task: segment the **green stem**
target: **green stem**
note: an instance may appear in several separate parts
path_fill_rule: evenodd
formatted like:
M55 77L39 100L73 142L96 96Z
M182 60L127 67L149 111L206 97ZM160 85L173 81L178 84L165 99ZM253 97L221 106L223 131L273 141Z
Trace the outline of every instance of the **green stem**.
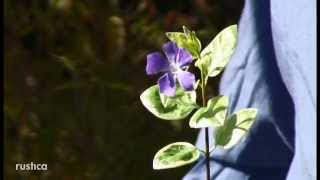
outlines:
M207 180L210 180L210 159L209 142L209 129L207 128L205 128L205 141L206 149L205 153L206 159L206 174ZM206 94L205 89L206 87L204 74L201 71L201 81L202 97L202 104L204 108L206 105Z

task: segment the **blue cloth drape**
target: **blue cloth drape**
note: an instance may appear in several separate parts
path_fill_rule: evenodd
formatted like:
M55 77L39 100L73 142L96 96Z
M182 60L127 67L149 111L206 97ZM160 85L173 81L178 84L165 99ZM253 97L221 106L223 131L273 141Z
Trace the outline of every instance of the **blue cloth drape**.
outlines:
M220 84L219 93L230 97L230 114L243 108L254 107L259 109L258 117L246 139L229 151L217 149L211 155L212 179L219 180L311 180L316 179L316 0L303 1L295 0L246 0L244 9L239 23L237 48L223 74ZM205 180L205 167L204 156L199 161L187 174L183 180ZM196 145L204 150L204 130L201 130Z

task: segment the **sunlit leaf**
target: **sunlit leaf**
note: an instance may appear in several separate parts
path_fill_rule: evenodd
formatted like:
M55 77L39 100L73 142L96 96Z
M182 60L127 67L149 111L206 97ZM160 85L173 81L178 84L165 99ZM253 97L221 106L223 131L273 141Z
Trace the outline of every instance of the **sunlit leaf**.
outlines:
M58 59L58 63L59 62L70 71L74 73L76 72L76 70L74 62L67 58L67 57L55 55L54 54L52 55Z
M177 142L168 145L159 150L154 157L153 162L153 169L158 169L156 170L174 168L186 165L192 163L197 160L200 156L200 152L196 147L191 144L187 142Z
M194 113L189 122L189 126L193 128L215 127L217 127L222 126L225 119L226 119L226 115L229 102L227 96L218 96L209 100L207 105L206 107L202 107L200 108Z
M237 40L237 25L231 25L220 32L207 46L207 47L202 50L200 60L197 61L195 65L203 72L207 80L208 77L212 77L216 76L222 71L229 61L233 53L236 46Z
M194 58L196 58L200 56L201 47L201 43L199 39L197 38L195 33L194 31L190 31L187 27L183 26L183 28L184 32L167 32L166 35L170 41L176 42L179 47L184 48L190 52Z
M188 92L184 91L179 88L177 89L176 96L172 97L165 96L160 93L159 91L159 87L158 85L154 85L143 92L140 97L141 100L143 105L153 114L157 117L166 120L179 120L184 118L190 114L192 110L196 108L197 107L196 102L196 94L194 91Z
M247 108L249 109L244 109L237 112L225 121L224 125L217 129L217 131L215 135L215 142L216 146L221 146L225 149L228 149L239 143L242 138L247 134L256 118L257 113L257 109L251 108Z
M179 85L176 90L176 95L172 97L170 97L160 93L160 98L163 105L166 108L174 106L176 104L178 104L188 106L198 106L196 103L196 92L194 91L187 92L183 90Z

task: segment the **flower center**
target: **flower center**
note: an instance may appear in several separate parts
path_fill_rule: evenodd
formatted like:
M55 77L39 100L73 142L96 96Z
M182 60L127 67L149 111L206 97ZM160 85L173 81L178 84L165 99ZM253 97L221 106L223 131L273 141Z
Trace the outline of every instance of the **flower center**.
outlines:
M173 74L177 74L178 72L182 70L177 64L172 63L171 65L170 63L170 70Z

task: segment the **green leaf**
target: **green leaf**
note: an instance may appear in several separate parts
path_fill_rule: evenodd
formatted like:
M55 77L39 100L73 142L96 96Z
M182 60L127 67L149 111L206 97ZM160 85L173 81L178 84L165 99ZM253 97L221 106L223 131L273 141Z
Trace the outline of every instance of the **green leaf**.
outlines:
M190 52L194 58L198 58L200 55L201 48L201 44L200 40L196 37L196 35L194 31L190 31L187 27L183 26L184 33L180 32L167 32L166 35L170 41L172 41L176 43L180 48L184 48Z
M158 85L154 85L143 92L140 97L141 100L143 105L153 114L157 117L166 120L178 120L182 119L186 117L191 113L193 109L197 107L196 102L196 92L194 91L188 92L184 91L180 88L177 88L176 96L172 97L169 97L164 95L159 92L159 87Z
M210 126L217 127L222 126L226 117L227 110L229 102L227 96L218 96L209 100L207 106L205 107L200 108L194 113L189 122L189 126L193 128L197 128L212 127Z
M59 61L63 66L64 64L64 67L68 69L70 72L74 73L78 72L76 70L75 63L66 57L62 56L57 56L59 55L52 54L54 57L58 59L58 63Z
M236 46L237 38L237 25L232 25L222 30L210 43L209 43L207 47L202 50L200 59L195 64L201 71L205 75L206 79L206 81L208 77L212 77L216 76L222 71L229 61L233 53Z
M166 108L172 107L177 104L184 105L193 106L197 107L198 106L196 103L196 92L194 91L187 92L183 90L179 85L176 90L176 94L174 97L170 97L160 93L160 98L163 105Z
M225 149L228 149L232 147L238 143L248 132L253 123L256 118L257 113L257 109L251 108L246 108L248 109L244 109L237 112L225 121L224 125L218 128L216 133L215 136L215 142L216 146L221 146Z
M154 157L153 162L153 169L159 170L161 169L165 169L174 168L186 165L192 163L197 160L200 156L200 152L196 147L191 144L187 142L177 142L168 145L159 150Z

